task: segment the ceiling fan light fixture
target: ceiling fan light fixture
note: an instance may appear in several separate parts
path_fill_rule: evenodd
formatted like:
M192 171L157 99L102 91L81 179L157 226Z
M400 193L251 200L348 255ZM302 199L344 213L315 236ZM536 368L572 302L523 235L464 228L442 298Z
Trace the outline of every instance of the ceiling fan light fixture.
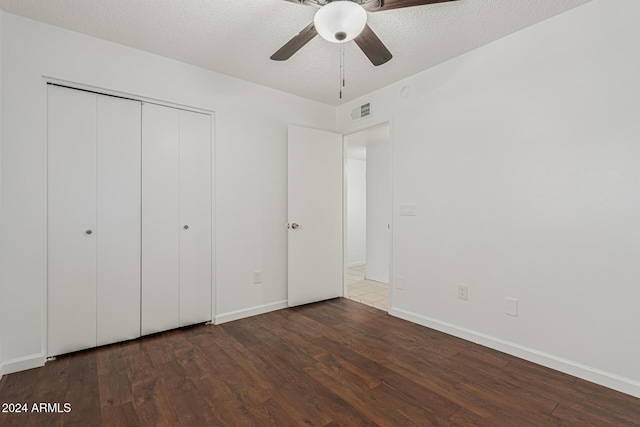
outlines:
M329 3L318 10L315 15L314 20L314 26L318 33L326 40L335 43L343 43L352 40L360 34L366 25L367 19L367 14L364 8L355 2L348 0L337 0Z

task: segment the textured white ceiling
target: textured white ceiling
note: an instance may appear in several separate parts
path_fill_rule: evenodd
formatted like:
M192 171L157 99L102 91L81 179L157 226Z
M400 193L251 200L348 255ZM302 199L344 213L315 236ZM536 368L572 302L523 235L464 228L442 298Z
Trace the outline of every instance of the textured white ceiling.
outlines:
M339 46L317 37L286 62L276 62L268 59L274 52L312 21L316 8L281 0L0 0L2 10L181 61L331 105L338 105L380 88L591 0L467 0L373 13L369 13L369 24L395 57L383 66L374 67L352 41L345 45L345 66L346 86L339 100Z

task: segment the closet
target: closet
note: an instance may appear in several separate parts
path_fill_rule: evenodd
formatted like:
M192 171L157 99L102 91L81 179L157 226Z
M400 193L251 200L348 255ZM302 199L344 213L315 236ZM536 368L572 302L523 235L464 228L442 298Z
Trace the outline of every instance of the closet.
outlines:
M142 335L192 324L211 320L211 261L212 257L211 240L211 175L210 171L211 147L211 116L152 104L144 104L142 108L142 147L143 151L142 182Z
M48 86L48 356L133 338L139 336L140 276L140 103L61 87Z
M211 115L193 112L48 84L47 141L47 355L51 356L135 338L145 334L211 320Z

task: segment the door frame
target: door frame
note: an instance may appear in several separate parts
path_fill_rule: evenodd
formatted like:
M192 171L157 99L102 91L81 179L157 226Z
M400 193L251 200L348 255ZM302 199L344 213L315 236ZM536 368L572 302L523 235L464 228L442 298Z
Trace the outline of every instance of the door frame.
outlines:
M42 200L41 269L42 273L41 280L41 354L43 363L49 360L54 360L56 357L48 358L48 223L48 88L49 84L67 87L71 89L92 92L103 95L129 99L145 103L155 104L172 108L211 115L211 156L210 160L211 168L211 251L212 255L211 274L212 279L211 306L211 320L210 324L214 324L217 311L217 295L218 289L217 285L216 246L216 170L215 166L216 152L216 116L215 111L196 107L189 106L129 93L89 85L48 76L42 76L41 80L42 96L42 148Z
M389 230L388 265L389 305L387 312L391 310L393 306L394 293L393 278L393 234L394 228L393 205L394 195L393 174L393 126L392 119L388 119L368 126L351 131L347 133L343 133L343 297L348 298L348 223L348 148L347 137L363 132L366 132L379 127L387 126L389 130L388 142L390 155L389 160L389 183L391 188L390 201L388 208L390 229Z

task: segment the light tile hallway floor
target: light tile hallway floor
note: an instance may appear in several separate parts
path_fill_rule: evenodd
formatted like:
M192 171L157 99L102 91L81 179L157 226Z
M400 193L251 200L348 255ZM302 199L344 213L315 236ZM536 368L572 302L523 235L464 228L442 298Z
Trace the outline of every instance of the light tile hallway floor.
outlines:
M348 268L348 298L362 303L388 312L389 294L389 289L388 285L383 283L365 279L365 265Z

